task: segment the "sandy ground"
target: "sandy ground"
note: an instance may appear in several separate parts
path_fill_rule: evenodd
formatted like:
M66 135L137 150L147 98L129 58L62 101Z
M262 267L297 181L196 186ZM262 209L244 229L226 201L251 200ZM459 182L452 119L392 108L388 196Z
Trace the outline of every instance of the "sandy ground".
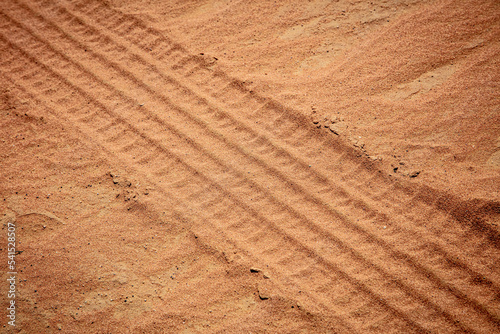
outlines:
M2 282L0 289L2 333L493 333L500 332L500 55L500 3L496 1L326 1L8 0L0 2L0 239ZM15 257L8 257L9 227L15 227ZM15 327L8 324L7 305L14 299L16 307ZM15 298L9 297L9 279L15 269Z

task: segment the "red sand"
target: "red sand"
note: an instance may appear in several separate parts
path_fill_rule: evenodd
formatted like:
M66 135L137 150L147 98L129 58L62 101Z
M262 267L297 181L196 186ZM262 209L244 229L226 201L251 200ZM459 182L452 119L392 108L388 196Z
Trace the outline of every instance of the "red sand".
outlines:
M0 285L3 331L19 333L268 333L413 333L492 333L500 331L500 273L499 269L500 176L500 3L496 1L277 1L186 1L8 0L0 3L0 204L2 269L7 280L8 226L16 225L16 327L7 324L8 282Z

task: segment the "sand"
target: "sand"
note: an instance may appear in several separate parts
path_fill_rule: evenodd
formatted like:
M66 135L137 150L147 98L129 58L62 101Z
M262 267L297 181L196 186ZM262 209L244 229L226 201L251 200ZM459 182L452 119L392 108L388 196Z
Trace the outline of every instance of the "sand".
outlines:
M0 295L2 333L492 333L500 331L500 97L500 3L496 1L326 1L8 0L0 2L0 239L2 280ZM9 236L15 226L15 257L8 257ZM7 306L15 300L15 326L9 325ZM16 271L15 297L9 297L10 278ZM13 269L7 263L15 258Z

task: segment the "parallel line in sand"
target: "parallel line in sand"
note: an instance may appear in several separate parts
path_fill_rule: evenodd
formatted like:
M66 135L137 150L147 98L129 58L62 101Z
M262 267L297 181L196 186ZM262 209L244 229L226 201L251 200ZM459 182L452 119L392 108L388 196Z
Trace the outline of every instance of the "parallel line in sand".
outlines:
M442 248L444 243L439 238L442 238L442 233L433 228L432 231L433 235L432 238L438 238L438 239L439 245L435 244L432 245L432 251L436 251L440 253L442 258L446 259L446 262L461 270L467 271L468 275L472 277L482 277L483 280L485 277L484 273L480 274L467 266L464 262L457 260L457 256L448 255L446 251ZM59 12L64 16L72 16L72 20L76 22L81 25L85 24L90 26L96 34L102 34L112 41L113 41L113 37L106 33L96 30L92 23L89 22L73 13L71 13L65 8L60 8ZM465 235L460 239L461 243L459 247L453 245L447 244L448 249L450 246L454 247L455 251L462 251L465 245L470 245L470 247L475 247L477 243L473 242L470 234L466 235ZM419 231L412 230L417 224L412 224L413 226L407 224L407 226L403 228L405 232L416 233L418 237L426 239L423 235L422 226ZM180 84L178 76L174 79L170 73L169 75L167 75L168 80L172 80L176 82L180 87L185 88L190 91L191 95L198 96L192 89L187 86L185 82ZM368 205L365 197L365 201L357 199L356 202L358 205L362 205L366 207L376 214L379 214L379 209L375 209L372 205L378 205L378 203ZM346 192L346 188L337 186L331 183L328 185L332 189L336 189L338 194L341 192L346 195L351 196L352 199L357 197L352 195L352 190L350 194ZM123 33L132 33L132 24L128 23L124 20L121 23L124 27ZM299 160L296 155L294 158L288 151L281 149L278 153L283 159L283 155L290 155L289 160ZM310 173L316 173L312 176L318 180L328 180L328 177L325 176L318 173L311 169ZM157 72L161 77L163 74L156 65L149 67L149 69ZM178 61L181 63L189 62L192 56L187 56ZM149 40L143 36L145 38L139 39L135 39L138 41L134 42L142 45L144 40ZM109 19L108 15L103 23L112 24L108 22L113 22L114 19ZM226 117L230 118L237 124L241 125L240 121L237 121L226 113ZM268 140L268 145L275 148L279 146ZM425 235L429 235L430 228L424 226ZM356 172L363 171L362 165L358 165ZM114 39L122 39L127 36L122 35L120 36L114 36ZM102 9L106 5L99 3L96 8ZM159 33L156 32L154 37L158 39L162 37ZM303 161L301 161L301 167L303 168L308 165ZM403 218L411 220L415 218L409 217L406 214ZM266 106L273 103L267 102L269 103L263 103L263 107L267 107ZM150 28L143 28L148 31L155 32ZM148 53L144 53L146 58L151 57ZM365 187L362 192L365 193L369 188ZM363 198L361 193L357 192L358 197ZM489 285L491 282L491 278L488 278L487 280ZM393 192L388 190L386 190L385 194ZM141 22L134 18L133 18L134 22ZM140 51L144 52L144 47L140 48ZM207 101L205 98L200 96L200 99ZM149 64L143 58L142 62ZM383 217L387 218L388 215L382 214ZM485 256L480 253L475 256ZM249 128L246 128L246 131L250 133ZM474 261L474 263L479 263L482 261ZM403 196L395 196L396 198L400 198ZM110 7L105 9L111 11ZM406 206L406 210L409 210L408 206ZM469 256L471 256L472 252L469 252ZM395 200L392 196L391 201ZM99 21L99 18L96 18L96 21ZM410 208L414 206L409 204ZM187 54L186 50L182 51ZM138 27L133 27L133 29L136 29ZM123 48L123 44L119 47ZM228 85L231 85L229 80ZM116 11L112 12L116 14ZM124 28L128 26L130 28ZM173 43L172 41L167 43ZM463 243L467 241L467 244ZM61 22L65 21L63 19ZM125 46L124 50L126 50ZM245 124L242 126L246 126ZM425 242L429 243L428 241Z
M107 153L106 158L102 157L101 161L111 162L110 161L110 157L115 157L111 161L113 161L119 166L123 166L124 162L119 156L91 138L94 138L74 125L74 122L54 111L54 109L47 105L46 99L43 99L43 96L39 99L18 84L6 74L2 73L0 67L0 76L11 82L17 89L22 91L33 101L37 102L37 105L42 106L51 114L58 118L69 129L75 130L72 132L79 134L79 138L85 143L85 141L81 139L85 137L86 143L92 143L94 147L99 147L101 151ZM171 207L170 206L171 213L172 211L171 217L184 224L191 227L195 225L193 221L188 218L179 211ZM239 248L234 244L230 243L230 238L224 237L224 232L220 231L221 237L216 241L220 243L229 243L232 248L237 249L248 257L253 259L255 263L259 263L259 260L241 248ZM356 331L351 327L344 323L342 319L335 316L333 316L338 323L339 329L343 329L350 333L356 333ZM175 198L161 188L155 189L168 201L162 201L162 203L168 203ZM154 184L146 175L142 174L133 167L131 169L135 171L136 175L141 176L141 180L146 180L146 183ZM217 253L222 253L211 245L206 243L202 244ZM314 301L323 307L323 309L328 310L328 308L324 306L319 302ZM308 295L307 291L302 291L302 295ZM273 269L271 272L275 272ZM106 176L106 174L101 176ZM310 298L314 300L311 296Z
M399 311L388 305L385 300L365 287L364 285L346 274L333 265L324 260L297 240L283 232L281 229L244 204L233 198L231 201L246 212L250 212L251 216L256 218L255 222L268 228L267 234L273 232L281 236L282 240L293 245L287 248L291 251L299 251L307 256L313 255L318 261L331 271L335 272L340 279L344 279L347 283L369 298L381 307L387 310L391 315L395 316L394 321L401 319L413 328L417 328L421 331L425 331L423 328L416 324ZM92 100L92 97L63 77L59 75L44 64L41 64L44 70L53 76L57 77L72 89L70 90L79 92L87 100ZM11 41L8 41L4 36L0 38L7 42L11 47L17 49L34 64L41 62L28 54L21 47L17 46ZM101 109L109 113L113 113L105 108L106 107L96 100L92 102ZM223 189L212 182L211 183L223 193L228 193ZM259 246L259 250L267 248L266 244ZM301 256L289 256L289 258L300 259ZM272 254L268 261L272 262L275 256ZM163 148L161 152L167 152ZM263 257L263 252L259 254ZM133 128L130 124L129 128ZM363 301L363 305L367 303Z
M100 20L100 18L94 18L94 21L103 23L109 28L114 20L118 21L122 26L122 34L115 34L115 39L123 39L130 38L129 36L137 30L135 24L141 22L139 19L133 18L133 24L123 19L127 15L118 15L116 11L111 9L104 4L98 3L94 9L89 9L90 12L94 12L105 9L112 13L111 17L108 16L105 21ZM186 55L176 63L170 67L183 68L183 64L195 61L195 56L188 55L187 51L181 48L182 52ZM143 36L141 37L126 43L132 43L132 45L139 45L139 48L146 56L151 57L151 53L147 52L147 48L143 45L143 40L147 40L147 36ZM165 39L165 37L151 28L147 28L141 23L143 30L147 30L147 32L155 35L156 40ZM265 98L262 103L262 107L267 107L275 105L276 103ZM222 79L227 87L232 86L235 81L225 77ZM343 149L348 149L348 147L336 141L336 145L341 145ZM171 41L164 41L164 43L178 45ZM80 2L76 7L82 7L85 5ZM186 81L180 85L187 87ZM177 77L173 80L180 81L179 77ZM360 166L359 162L356 162L356 167ZM87 19L86 24L92 25ZM252 95L255 100L257 95ZM82 20L82 18L78 16L78 20ZM172 78L173 73L168 76ZM326 138L331 138L327 136L322 136ZM304 162L303 166L308 166ZM285 119L283 116L282 118L283 122ZM103 31L98 33L104 33ZM304 146L304 143L300 144ZM75 16L74 12L72 15ZM225 90L226 88L221 89Z
M113 161L121 166L129 162L123 160L114 152L95 140L95 136L91 136L80 128L75 126L75 122L55 111L55 109L48 104L58 107L56 103L47 101L43 95L39 98L36 97L25 88L16 83L14 83L20 90L24 90L38 105L46 105L46 109L53 115L63 122L66 127L75 129L75 133L80 133L80 138L84 138L95 146L100 147L102 151L107 153L107 160L110 162L109 156L114 157ZM202 226L218 230L218 236L213 244L227 244L231 247L237 249L251 259L257 264L262 261L237 244L231 241L230 237L226 236L226 233L218 228L209 221L203 221ZM168 192L165 188L150 180L150 176L138 171L137 168L128 166L132 171L148 184L156 185L155 189L167 200L161 202L163 203L173 203L178 200ZM173 217L183 222L188 226L195 227L196 225L192 219L185 217L187 216L173 206L168 208L170 209ZM356 333L355 329L346 324L344 320L335 315L333 317L338 321L338 325L343 329L350 333ZM301 295L307 296L326 310L332 310L309 294L306 290L302 290ZM282 276L281 278L287 286L294 286L295 283L287 281L287 276L274 274L278 277ZM0 74L12 82L16 81L4 73L0 72ZM272 273L280 273L275 268L267 269ZM198 235L203 235L203 228ZM295 289L300 291L300 285ZM215 237L211 233L210 238ZM224 249L227 251L227 245ZM213 247L207 244L208 247Z
M191 56L186 50L170 39L163 34L147 26L140 18L122 13L102 2L88 1L78 1L73 7L78 11L84 11L90 15L95 14L92 20L99 23L103 26L108 28L116 33L118 38L127 38L132 41L132 44L138 45L140 50L149 55L153 54L157 56L150 43L163 45L167 50L170 45L174 45L184 56L177 62L182 64L191 62L195 62L195 56ZM231 82L230 78L223 74L222 76L227 80L226 85ZM390 201L396 201L399 196L392 196ZM182 65L173 65L182 69ZM368 189L362 189L366 194Z
M90 9L90 11L101 11L104 9L108 11L107 13L112 15L106 15L103 21L98 17L93 20L97 22L102 22L106 25L112 24L113 21L116 20L121 23L118 25L124 25L123 30L119 36L115 36L119 39L127 37L137 32L137 30L147 30L147 32L153 34L156 41L159 39L166 38L151 28L145 28L145 25L141 23L141 27L139 28L133 25L136 23L141 22L137 17L131 18L125 14L121 14L119 18L115 17L120 15L118 15L116 10L110 8L106 5L102 3L96 4L94 9ZM144 40L148 40L148 37L143 34L140 38L136 38L133 44L141 45L141 51L147 50L143 46ZM80 8L86 7L84 3L80 2L75 6ZM130 20L133 20L134 24L128 23L122 18L125 17ZM64 9L65 14L67 14L67 9L62 7L58 7L62 12ZM196 58L193 56L187 56L184 58ZM187 54L187 51L183 50L183 53ZM189 60L182 60L179 62L184 62ZM165 42L172 44L172 41ZM81 18L78 18L77 21L81 20ZM122 36L126 33L127 36ZM144 53L147 54L149 57L149 53Z
M120 34L115 36L115 38L121 40L125 38L133 39L132 45L140 45L139 50L144 53L145 57L151 57L150 52L144 52L147 48L144 47L144 41L150 40L147 35L142 34L135 39L129 36L138 33L137 31L144 30L154 35L155 44L159 44L158 39L166 38L151 28L145 28L145 25L136 17L131 18L124 14L119 15L116 10L110 8L106 5L102 3L98 3L93 7L96 7L87 11L103 14L102 10L106 10L107 15L103 19L95 16L92 21L103 23L104 26L114 28L118 27L111 27L115 21L120 23L115 23L121 26L122 30L118 31ZM63 15L73 15L73 20L79 24L81 24L82 18L74 14L68 14L68 10L64 7L56 7L58 11ZM183 63L193 61L194 56L187 55L178 62ZM81 2L74 6L82 8L87 6ZM399 196L391 196L391 201L396 200ZM95 31L99 34L103 34L107 36L109 34L99 31ZM169 39L166 43L169 45L173 43ZM140 27L135 26L136 23L141 23ZM86 24L93 26L93 23L87 22ZM225 83L230 86L231 80ZM183 50L183 54L187 54L187 51ZM358 168L357 171L363 170L362 168ZM127 19L132 22L127 23ZM364 189L365 194L368 189ZM175 80L179 80L178 76ZM182 85L186 85L185 81ZM358 195L362 197L362 193ZM449 260L453 261L453 257ZM463 245L459 248L462 249ZM347 148L344 145L343 148Z
M445 256L447 260L449 263L453 263L455 267L461 267L461 269L465 270L469 269L462 263L460 263L455 260L453 256ZM444 254L442 249L438 247L434 246L433 249L441 252ZM472 276L477 277L477 276L472 270L468 273ZM81 23L81 18L76 17L76 21L78 21L80 25ZM64 14L68 14L66 9L61 9L61 11L64 11ZM101 34L101 32L93 31L96 32L96 35ZM466 239L468 240L471 238L469 237ZM325 177L323 176L319 176L323 178ZM373 208L370 209L375 211ZM461 249L464 246L462 245ZM273 145L271 146L275 146L277 145ZM63 19L61 22L64 21ZM306 163L302 164L305 165L305 164Z
M334 237L333 238L330 234L331 239L335 241L340 244L343 249L349 249L348 247L337 241L339 240ZM363 257L357 254L354 254L357 259L358 257L358 260L367 261ZM392 280L394 278L390 277L388 277ZM322 231L320 231L326 234L329 234ZM429 302L425 300L424 302L427 303ZM384 273L382 274L386 275L388 274Z
M339 278L345 280L348 284L352 286L361 293L364 294L377 304L388 311L391 314L397 317L393 320L401 319L408 324L411 328L415 328L421 331L425 331L425 329L414 323L399 311L388 305L385 300L372 292L363 285L347 275L335 266L320 258L314 252L303 245L300 242L289 236L280 229L263 217L237 200L231 199L232 202L246 211L251 213L251 216L255 217L257 224L262 224L264 221L264 226L268 228L267 234L273 232L281 236L283 240L294 245L290 249L294 249L310 256L314 256L316 260L331 271L335 272ZM44 64L37 66L42 66L45 71L57 77L71 88L77 91L87 99L91 99L93 98L77 87L72 85L67 79L59 76ZM37 63L37 60L17 46L15 48L33 63ZM104 110L106 110L103 105L94 100L94 104ZM14 47L14 45L11 41L7 41L8 45ZM302 256L292 256L290 257L298 259ZM225 191L218 186L216 186L224 193ZM264 253L260 253L261 257L265 255ZM5 36L1 39L6 41ZM271 258L267 258L272 261L273 255ZM363 301L363 305L365 305L366 301ZM264 243L263 248L267 247ZM369 308L373 310L373 307Z
M464 266L462 266L461 269L468 271L468 274L473 277L476 277L480 274L472 272L471 270ZM441 250L433 245L432 250L440 252L439 251ZM426 274L426 276L432 276L433 274L428 271L424 274ZM400 256L400 259L402 259L406 261L409 260L404 256ZM447 261L453 262L453 259L450 259L452 258L448 256ZM318 204L324 206L327 204L324 202L322 203ZM436 277L436 281L440 283L439 278ZM304 194L311 195L306 192L303 191ZM456 267L461 267L458 265L456 265ZM401 255L403 254L398 254Z

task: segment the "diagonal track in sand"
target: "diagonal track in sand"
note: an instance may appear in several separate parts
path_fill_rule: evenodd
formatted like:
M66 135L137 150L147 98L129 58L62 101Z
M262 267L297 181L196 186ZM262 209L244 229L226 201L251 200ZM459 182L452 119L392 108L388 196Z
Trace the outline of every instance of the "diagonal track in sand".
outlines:
M133 143L127 143L122 149L126 151L130 151L134 147ZM87 116L87 120L90 122L92 117L91 116ZM180 182L181 183L186 179L181 179ZM188 164L187 162L186 167L190 166L189 162ZM120 98L124 98L124 96L122 95L120 95ZM148 139L144 137L143 139L147 140ZM186 176L189 178L190 176L191 175ZM138 144L137 146L142 146ZM131 103L134 101L130 101ZM148 159L144 159L142 160L146 160ZM102 81L101 84L103 83ZM150 141L149 143L151 143Z
M229 105L220 106L213 101L207 102L210 98L201 97L194 93L195 89L185 81L181 82L179 78L158 70L163 64L154 61L146 54L142 54L149 61L146 61L136 54L127 61L143 67L144 73L153 73L155 80L161 80L161 76L167 76L167 82L173 81L184 93L189 95L189 100L194 100L201 104L209 103L207 108L217 109L217 113L212 118L202 119L208 122L216 123L220 122L229 127L234 125L238 131L244 128L240 137L234 137L236 142L245 142L250 138L258 137L259 146L255 147L254 154L260 154L260 150L269 153L265 157L272 158L276 165L294 166L294 170L286 171L295 177L304 173L303 179L309 182L306 186L318 189L318 194L322 192L330 192L330 199L341 196L344 201L355 202L359 210L368 210L377 214L380 209L383 213L381 219L387 220L387 214L393 218L401 215L403 221L408 220L412 221L411 225L404 226L404 233L414 232L415 226L419 225L419 232L428 238L427 242L435 242L439 244L441 239L448 249L455 239L460 240L460 245L454 249L460 253L468 239L470 247L468 253L474 253L474 249L478 244L484 242L480 238L472 240L474 236L466 232L462 235L443 237L443 229L448 227L444 221L440 227L433 230L431 226L421 226L427 220L431 219L436 223L443 219L437 216L431 216L423 218L407 214L421 202L417 199L409 199L410 195L397 188L385 179L380 179L376 173L369 173L365 166L355 159L355 154L348 148L329 138L315 136L311 134L310 129L300 124L291 124L284 110L272 123L264 117L261 122L244 123L238 116L244 108L238 102L239 108L234 114L234 118L227 113L232 109ZM220 76L217 83L228 85L221 91L226 91L229 87L233 87L230 91L232 95L244 94L245 104L253 105L255 110L250 111L250 118L256 118L260 109L262 114L272 114L282 107L272 101L268 102L247 91L241 93L242 88L222 74L218 73L214 76ZM317 156L307 150L316 146L325 148L322 153L336 165L348 165L351 171L347 172L342 171L343 166L335 166L331 173L324 171L319 172L313 168L307 168L308 164L304 161L300 161L300 167L295 164L301 155L307 158ZM276 128L280 128L285 123L285 128L294 129L291 137L300 151L295 151L295 147L289 147L284 142L283 149L269 138L274 136L273 132ZM74 24L82 25L87 34L94 35L104 34L107 44L113 44L113 38L109 37L106 33L85 25L81 18L69 13L65 10L61 10L64 16L69 15L66 20L62 19L61 22L70 21ZM147 40L140 28L135 27L135 19L128 20L115 18L119 22L120 33L130 32L139 34L138 40ZM269 122L273 124L270 130L264 127L262 132L253 132L248 130L259 127L258 123L263 126ZM341 170L342 186L338 186L327 180L332 179L337 179ZM186 56L178 63L197 62L196 57ZM455 256L449 256L446 260L452 262L458 267L467 267L455 260ZM350 181L361 179L361 183L353 187L346 186ZM127 49L123 44L118 48L126 53L130 53L130 45ZM106 8L105 17L113 17L114 12ZM374 195L369 193L374 191L374 187L385 190ZM174 95L178 102L187 98L181 95ZM281 139L286 142L289 137L277 135L275 139ZM102 11L104 5L98 4L96 9L91 11ZM109 25L113 20L103 20L103 24ZM337 201L335 207L347 206ZM429 229L434 233L433 238L429 238ZM179 64L173 64L173 68L183 68ZM257 103L251 103L251 99L262 101ZM438 210L425 208L425 212ZM380 208L382 202L387 209ZM213 95L220 94L219 88ZM481 262L481 258L477 258L475 262ZM289 151L298 154L288 155ZM122 39L118 35L114 39ZM192 103L187 109L193 108ZM150 85L155 86L153 80ZM395 202L390 204L385 202ZM140 35L137 30L141 31Z
M234 207L236 200L226 201L222 199L215 199L220 206L218 211L212 214L217 222L217 234L221 230L232 230L239 229L238 224L246 224L245 229L234 236L234 232L228 235L234 240L243 240L245 252L249 251L262 261L286 269L285 275L280 276L284 278L298 271L307 278L296 278L299 282L307 279L309 288L313 290L321 288L311 276L322 278L321 283L327 280L338 284L341 280L343 288L330 291L330 293L336 292L336 299L351 293L353 288L366 297L355 301L350 298L348 304L344 304L344 315L347 311L356 313L363 309L371 309L371 318L375 312L384 312L375 310L380 307L391 310L384 317L391 316L391 320L383 320L390 322L392 327L407 331L411 328L421 328L399 312L393 309L381 298L337 268L328 263L324 263L329 270L325 272L318 268L313 270L317 265L309 257L313 253L296 239L289 237L268 220L253 212L244 206L241 211ZM185 180L188 176L169 183L169 190L181 187L186 184ZM192 208L181 202L179 211L193 213ZM314 297L324 301L332 298L333 294L327 298L314 294ZM287 256L276 259L275 255L278 251ZM45 87L41 94L46 96L50 88ZM362 320L363 326L367 326L372 320ZM209 221L212 217L199 217L199 220ZM407 322L411 327L402 326L400 320ZM89 127L84 130L91 132L95 125ZM300 290L304 290L304 282L299 285ZM296 267L291 268L290 261L291 259ZM88 119L88 115L84 115L81 120ZM131 160L129 155L125 161ZM305 272L309 267L310 273ZM389 316L392 312L397 315ZM28 73L25 77L32 77ZM192 174L191 179L197 177ZM97 138L98 133L93 132ZM234 223L236 219L242 220ZM182 191L187 191L184 186ZM86 98L92 98L86 94ZM285 268L282 264L288 264ZM330 305L329 310L333 310ZM108 135L108 141L111 141Z

